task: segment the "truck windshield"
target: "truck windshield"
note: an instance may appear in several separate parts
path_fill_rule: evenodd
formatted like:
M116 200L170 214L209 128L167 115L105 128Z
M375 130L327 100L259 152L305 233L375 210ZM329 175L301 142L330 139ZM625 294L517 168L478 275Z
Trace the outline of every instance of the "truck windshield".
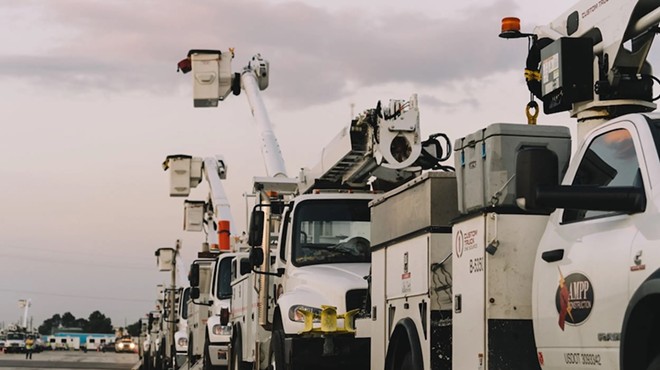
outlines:
M218 267L216 293L219 299L230 298L232 294L231 281L231 263L233 258L226 257L220 260Z
M292 257L294 265L299 266L317 264L363 262L370 262L370 212L368 206L369 200L333 200L311 200L300 203L296 208L294 218Z
M10 340L23 340L25 339L25 335L21 333L8 333L7 335L7 339Z

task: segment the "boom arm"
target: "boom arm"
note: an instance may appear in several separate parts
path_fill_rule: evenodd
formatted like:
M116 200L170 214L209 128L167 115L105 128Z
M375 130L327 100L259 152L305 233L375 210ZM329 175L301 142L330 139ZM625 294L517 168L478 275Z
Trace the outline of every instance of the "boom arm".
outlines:
M241 74L231 72L231 61L233 57L233 49L228 52L222 53L216 50L190 50L187 58L178 63L178 69L184 73L193 71L193 91L195 107L216 107L231 91L236 95L240 94L241 88L246 92L251 111L261 138L261 149L267 176L272 177L286 177L286 166L276 137L272 129L272 125L260 93L268 87L269 69L269 63L258 54L253 57Z
M253 117L258 128L262 143L261 148L263 158L265 163L267 176L272 177L287 177L286 172L285 163L276 137L272 129L272 125L266 108L259 92L268 86L268 62L263 59L260 54L256 54L241 75L241 84L242 88L246 93Z
M349 126L342 129L336 137L323 149L319 163L312 169L303 168L299 177L299 193L305 193L315 187L332 186L365 187L372 176L386 182L396 184L414 177L422 170L418 167L412 167L422 151L422 143L420 138L419 115L417 96L413 95L408 101L391 100L389 106L383 109L380 104L374 109L368 109L354 119Z
M201 181L201 173L205 177L209 187L208 201L203 206L205 211L201 215L207 222L219 235L218 243L221 249L229 249L230 240L224 234L231 234L235 235L234 224L229 201L221 181L226 179L227 167L222 156L203 159L186 155L172 155L167 157L163 164L163 168L170 171L170 196L188 196L191 188L196 187ZM193 223L200 225L200 229L194 231L200 231L203 220L201 219ZM212 240L208 240L212 244L216 243ZM208 238L213 234L209 233Z
M350 126L342 130L323 150L321 160L315 168L302 170L298 180L298 193L305 193L316 187L330 186L335 187L365 187L373 176L382 182L396 185L417 175L423 167L416 166L425 142L420 140L418 97L414 95L407 101L391 100L388 106L382 108L379 101L377 108L367 110L352 121ZM179 69L185 72L193 71L193 89L195 106L202 107L215 106L227 96L230 88L237 96L241 90L245 91L261 138L261 149L268 178L287 178L284 160L260 92L268 87L269 65L259 54L255 55L240 75L240 87L237 88L238 74L232 74L227 65L231 60L227 53L210 50L190 50L187 58L179 63ZM439 159L431 155L431 160L437 163Z

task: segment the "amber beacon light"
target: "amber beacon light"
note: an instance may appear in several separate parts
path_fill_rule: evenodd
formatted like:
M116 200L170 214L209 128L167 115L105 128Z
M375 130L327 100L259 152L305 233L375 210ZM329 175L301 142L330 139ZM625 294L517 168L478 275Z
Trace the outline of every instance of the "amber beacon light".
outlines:
M501 32L499 37L506 38L516 38L523 37L526 35L521 34L520 29L521 29L520 24L520 19L515 17L506 17L502 19L501 28Z

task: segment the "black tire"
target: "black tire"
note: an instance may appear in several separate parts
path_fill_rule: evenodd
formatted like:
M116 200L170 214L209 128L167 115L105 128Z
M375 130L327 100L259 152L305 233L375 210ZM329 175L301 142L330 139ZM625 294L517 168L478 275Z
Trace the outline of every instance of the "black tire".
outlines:
M189 333L188 337L189 337L188 347L187 352L187 358L188 366L189 368L193 366L195 362L195 360L193 354L193 336Z
M160 355L160 349L159 350L158 348L154 354L154 362L153 364L155 369L160 370L162 370L162 361Z
M224 368L220 366L213 366L211 362L211 359L209 349L209 345L210 341L208 332L206 332L205 337L204 353L203 366L203 370L221 370Z
M143 370L152 370L151 365L150 358L148 353L146 353L143 358Z
M652 362L648 365L647 370L660 370L660 354L659 354L655 356L655 357Z
M235 329L237 330L236 334L233 339L232 345L231 358L231 370L251 370L251 367L249 363L242 361L242 339L241 334L239 329Z
M293 366L287 366L284 359L284 332L280 324L275 326L272 332L271 336L270 361L270 365L269 370L293 370Z
M403 357L401 361L401 365L400 369L403 370L415 370L413 366L412 356L412 352L408 351Z

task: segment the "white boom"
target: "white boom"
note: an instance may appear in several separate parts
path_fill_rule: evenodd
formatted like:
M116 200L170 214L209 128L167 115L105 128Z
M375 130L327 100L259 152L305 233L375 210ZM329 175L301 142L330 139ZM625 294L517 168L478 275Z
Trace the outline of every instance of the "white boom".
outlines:
M240 94L241 89L246 92L247 97L261 140L261 150L268 177L286 177L286 166L276 137L272 129L272 125L260 93L268 87L269 71L269 64L257 53L240 74L231 72L231 61L234 55L231 49L227 52L222 52L218 50L190 50L187 58L178 63L179 69L184 73L193 71L193 94L195 107L217 107L219 101L223 101L231 90L236 95Z
M26 329L27 327L28 321L28 317L29 309L31 305L31 300L29 299L23 299L19 300L19 305L23 310L21 325L22 328Z
M323 149L320 163L311 169L303 169L299 178L299 193L305 193L319 183L331 183L346 186L364 186L372 176L389 183L398 183L410 179L422 169L414 164L422 153L423 147L419 129L419 113L416 94L407 101L391 100L387 106L367 110L353 120L350 126L343 129L331 143ZM261 150L267 177L287 177L285 163L266 108L260 93L268 87L269 63L259 54L255 55L240 74L231 72L230 64L233 57L233 49L228 52L213 50L190 50L187 58L179 62L179 69L186 73L192 70L194 103L195 107L214 107L227 96L230 90L236 95L245 91L261 140Z
M227 177L227 167L222 156L202 158L185 155L169 155L163 163L163 168L170 171L170 196L188 196L191 188L196 187L201 181L202 174L206 178L209 188L207 203L201 202L192 202L186 201L186 219L184 229L190 231L201 231L204 223L211 223L218 234L227 233L235 235L236 231L231 212L231 207L222 182ZM229 249L228 239L220 235L217 245L225 250ZM214 240L210 239L212 233L207 233L207 243L215 244ZM228 222L229 230L222 230L220 226L225 227ZM197 210L189 210L188 206ZM222 239L228 242L223 244Z
M241 82L242 88L246 93L249 105L261 138L261 150L266 169L267 176L274 177L287 177L286 172L285 163L276 137L272 129L272 125L266 108L259 92L265 89L268 83L268 62L263 59L258 53L252 59L250 63L245 67L241 76Z

